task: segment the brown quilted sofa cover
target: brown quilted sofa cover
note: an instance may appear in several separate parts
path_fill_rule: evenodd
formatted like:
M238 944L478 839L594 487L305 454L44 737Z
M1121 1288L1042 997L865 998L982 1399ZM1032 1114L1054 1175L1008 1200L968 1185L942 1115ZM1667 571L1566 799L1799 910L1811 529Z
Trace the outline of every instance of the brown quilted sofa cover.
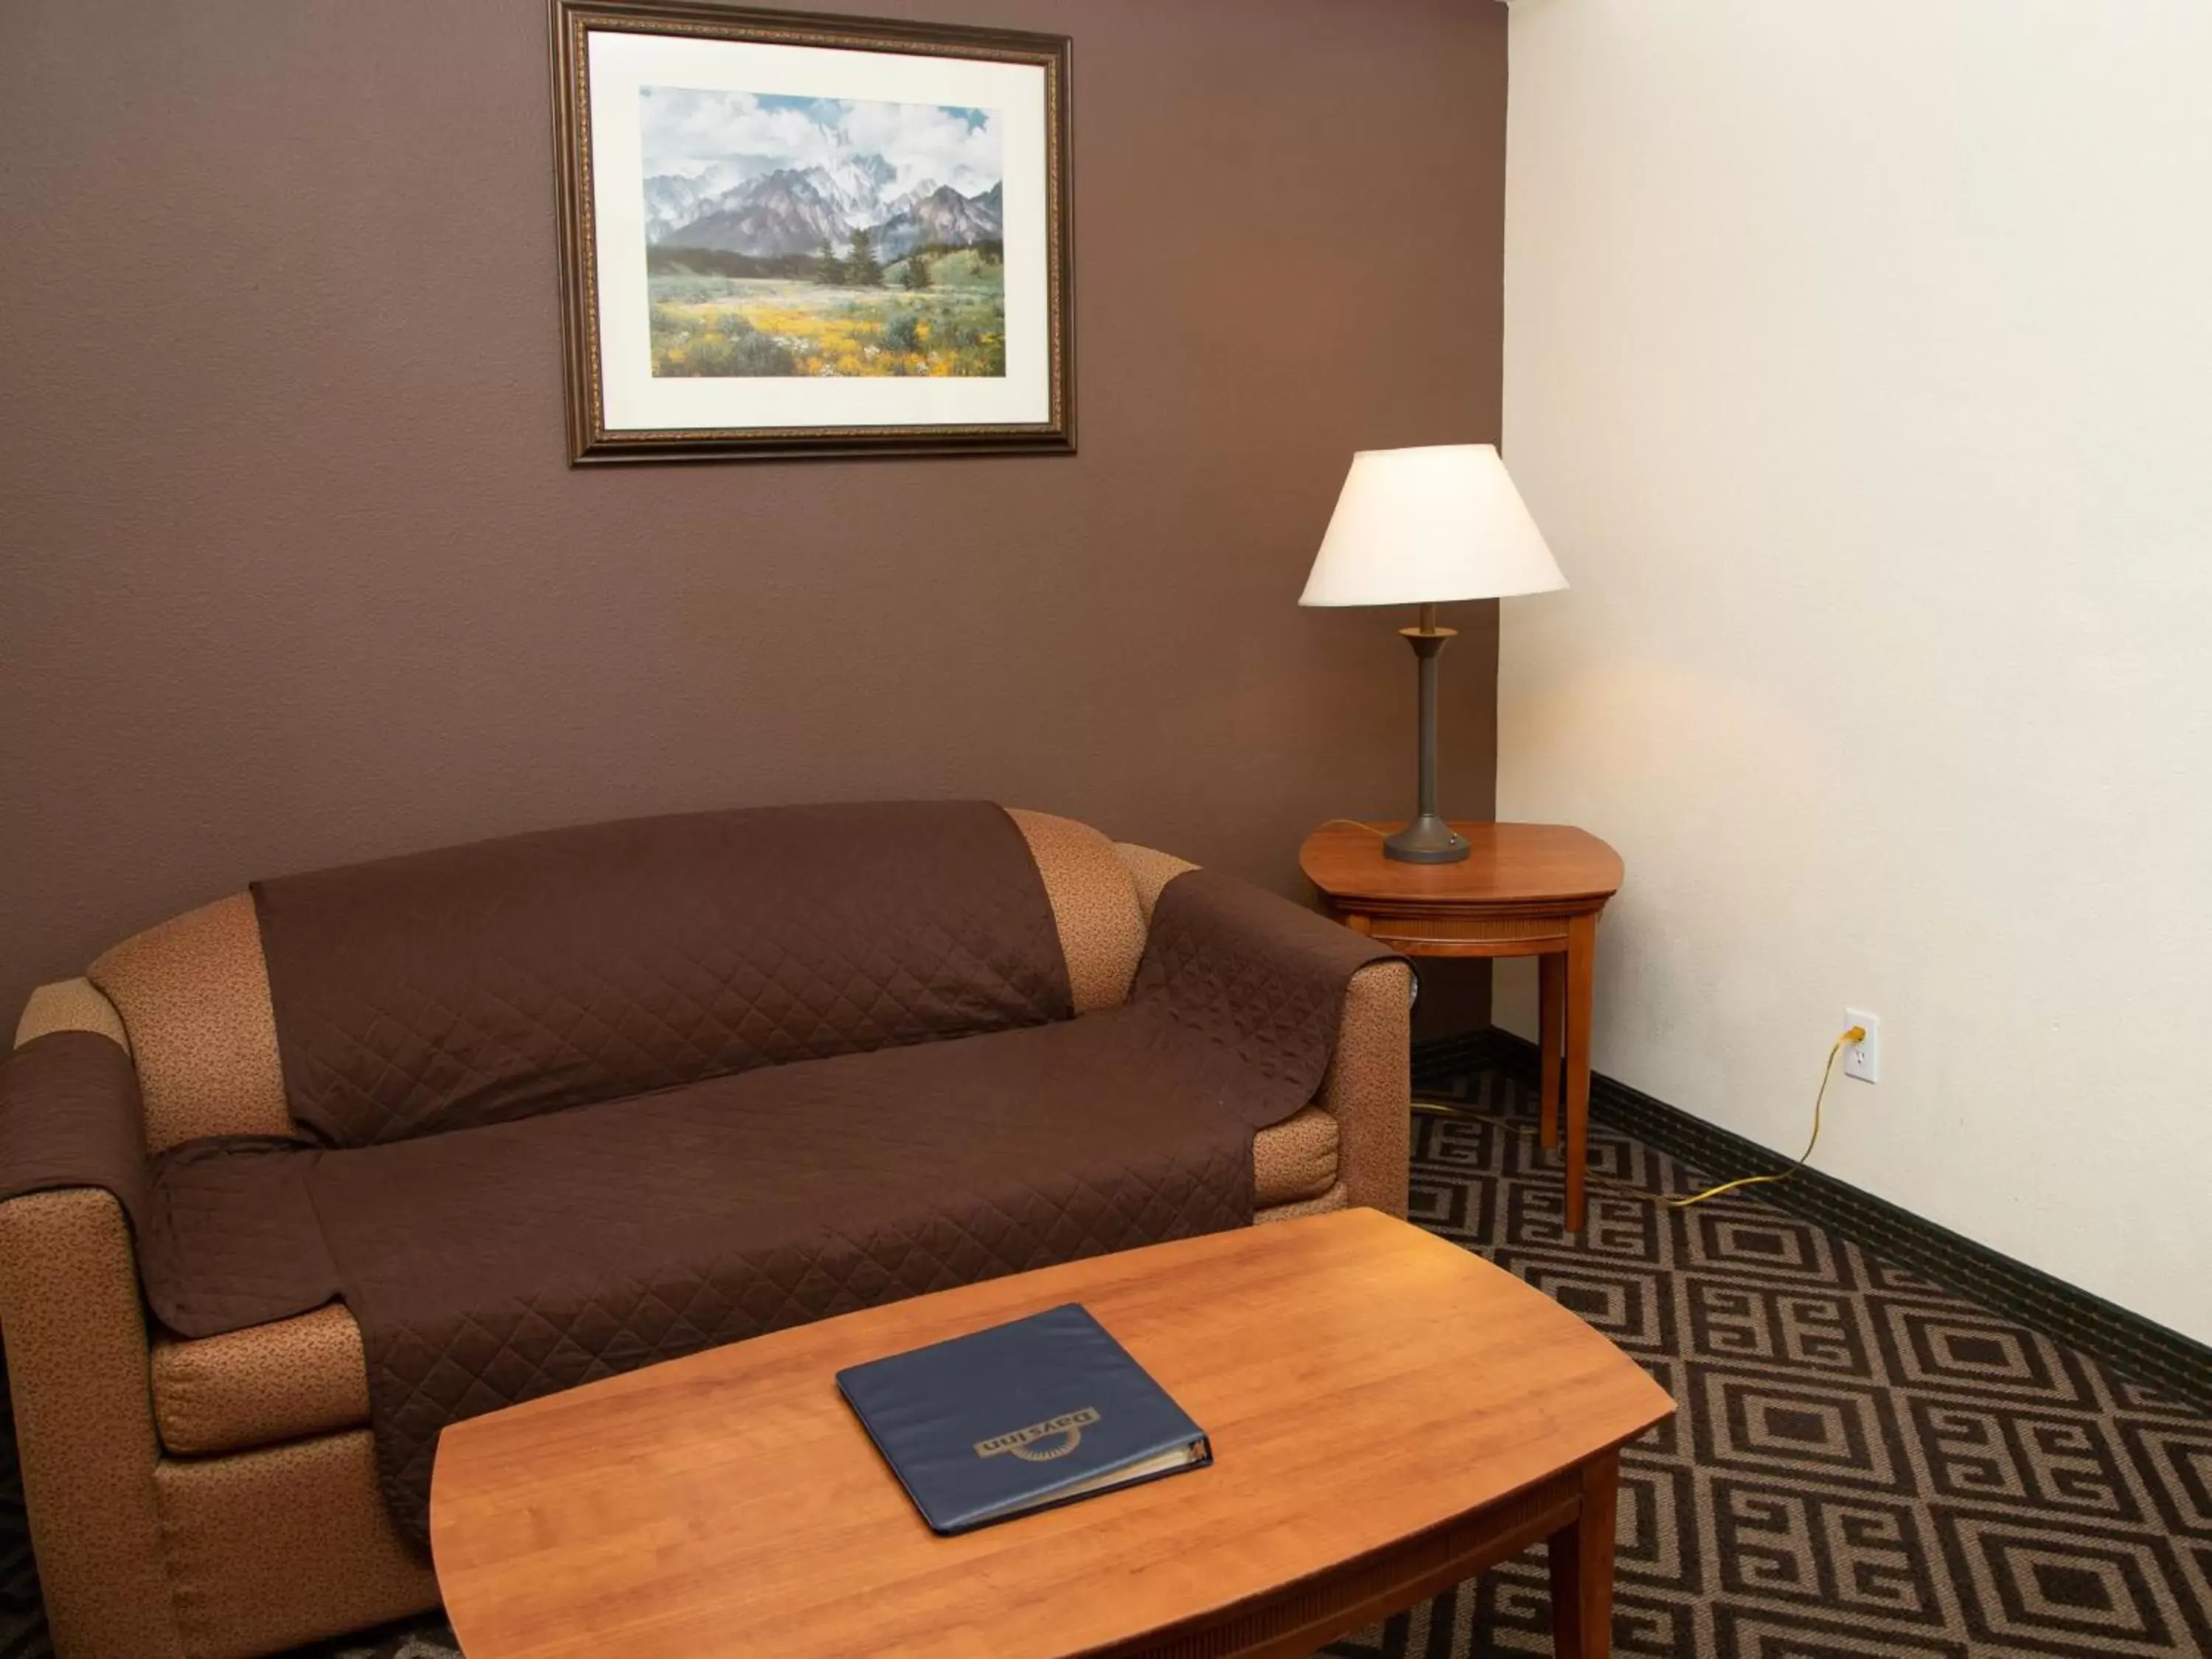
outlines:
M57 1649L63 1659L203 1659L257 1655L425 1610L438 1599L429 1569L400 1539L378 1493L360 1328L343 1305L194 1341L148 1328L124 1216L108 1193L75 1188L0 1202L0 1307L33 1533ZM148 1152L205 1134L283 1133L290 1128L261 943L251 898L241 893L153 927L102 955L84 979L40 988L24 1011L16 1043L62 1030L94 1032L131 1054L143 1099ZM1408 969L1387 961L1361 969L1351 984L1327 1078L1312 1106L1255 1136L1253 1158L1261 1222L1363 1203L1402 1215L1405 1201ZM1048 814L1014 811L1047 890L1079 1013L1116 1006L1126 998L1159 890L1190 864Z

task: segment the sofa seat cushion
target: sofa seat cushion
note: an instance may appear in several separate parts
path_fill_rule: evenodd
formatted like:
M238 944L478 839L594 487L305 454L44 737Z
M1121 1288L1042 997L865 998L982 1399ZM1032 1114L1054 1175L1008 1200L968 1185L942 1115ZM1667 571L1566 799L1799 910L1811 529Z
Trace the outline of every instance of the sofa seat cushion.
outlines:
M165 1450L179 1456L232 1452L368 1424L369 1406L361 1332L352 1315L339 1303L308 1313L199 1340L159 1335L153 1346L151 1379L157 1428ZM1255 1206L1263 1208L1314 1199L1328 1194L1338 1178L1337 1120L1319 1108L1308 1107L1285 1121L1259 1131L1255 1139Z
M1334 1115L1319 1107L1309 1106L1287 1120L1256 1132L1254 1147L1256 1209L1314 1198L1328 1192L1339 1177L1339 1126Z
M353 1316L343 1304L332 1304L307 1314L201 1340L157 1336L151 1356L151 1389L158 1432L164 1449L172 1455L200 1455L241 1450L368 1424L370 1410L362 1334Z
M368 1424L369 1407L361 1332L351 1314L339 1303L304 1315L198 1340L158 1335L152 1349L151 1384L157 1427L164 1450L179 1456L232 1452ZM1255 1206L1263 1208L1319 1198L1336 1184L1338 1164L1336 1119L1324 1110L1310 1107L1255 1136Z

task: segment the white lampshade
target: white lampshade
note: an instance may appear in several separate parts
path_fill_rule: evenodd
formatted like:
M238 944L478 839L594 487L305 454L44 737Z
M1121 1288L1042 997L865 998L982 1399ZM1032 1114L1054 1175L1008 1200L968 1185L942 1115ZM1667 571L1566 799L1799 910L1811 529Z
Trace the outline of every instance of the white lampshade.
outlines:
M1492 445L1468 443L1357 453L1299 603L1315 606L1398 605L1483 599L1556 590L1567 585Z

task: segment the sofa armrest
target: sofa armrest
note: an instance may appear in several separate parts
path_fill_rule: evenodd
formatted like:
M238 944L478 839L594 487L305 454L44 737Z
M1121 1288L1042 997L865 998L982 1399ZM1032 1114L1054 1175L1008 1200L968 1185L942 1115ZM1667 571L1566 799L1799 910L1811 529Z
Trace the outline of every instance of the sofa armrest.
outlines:
M1372 962L1352 975L1330 1062L1317 1102L1338 1121L1339 1172L1350 1205L1370 1206L1402 1218L1407 1210L1407 1174L1410 1149L1410 1013L1413 969L1403 960Z
M0 1060L0 1200L45 1190L88 1188L111 1194L134 1223L143 1213L148 1182L143 1107L135 1070L129 1054L109 1037L87 1030L59 1029L33 1038Z
M62 1029L33 1039L0 1064L0 1324L32 1538L56 1649L61 1655L176 1659L181 1653L162 1556L154 1478L159 1451L151 1409L149 1346L126 1206L143 1195L144 1158L137 1085L128 1057L105 1035Z
M37 1192L0 1203L0 1317L30 1531L55 1650L70 1659L173 1659L182 1655L163 1560L154 1478L159 1453L151 1411L148 1346L128 1228L116 1199L103 1191L79 1188Z
M114 1004L87 978L80 977L38 986L32 993L19 1019L12 1046L21 1048L40 1036L67 1029L90 1031L106 1036L128 1054L131 1046L124 1023Z
M1352 974L1347 988L1327 1073L1315 1102L1338 1120L1339 1179L1346 1186L1348 1202L1403 1217L1407 1209L1407 1169L1410 1148L1410 1016L1413 974L1408 963L1397 959L1370 963ZM1199 866L1167 853L1124 842L1115 848L1133 878L1147 925L1163 891L1176 878Z

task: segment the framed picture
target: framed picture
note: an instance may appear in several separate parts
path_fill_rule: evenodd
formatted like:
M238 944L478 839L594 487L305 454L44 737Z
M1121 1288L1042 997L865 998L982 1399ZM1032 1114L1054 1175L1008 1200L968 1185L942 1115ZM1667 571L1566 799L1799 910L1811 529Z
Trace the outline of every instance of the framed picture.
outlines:
M572 463L1073 450L1073 417L1068 161L1070 41L1060 35L775 11L687 0L552 0L559 227Z

